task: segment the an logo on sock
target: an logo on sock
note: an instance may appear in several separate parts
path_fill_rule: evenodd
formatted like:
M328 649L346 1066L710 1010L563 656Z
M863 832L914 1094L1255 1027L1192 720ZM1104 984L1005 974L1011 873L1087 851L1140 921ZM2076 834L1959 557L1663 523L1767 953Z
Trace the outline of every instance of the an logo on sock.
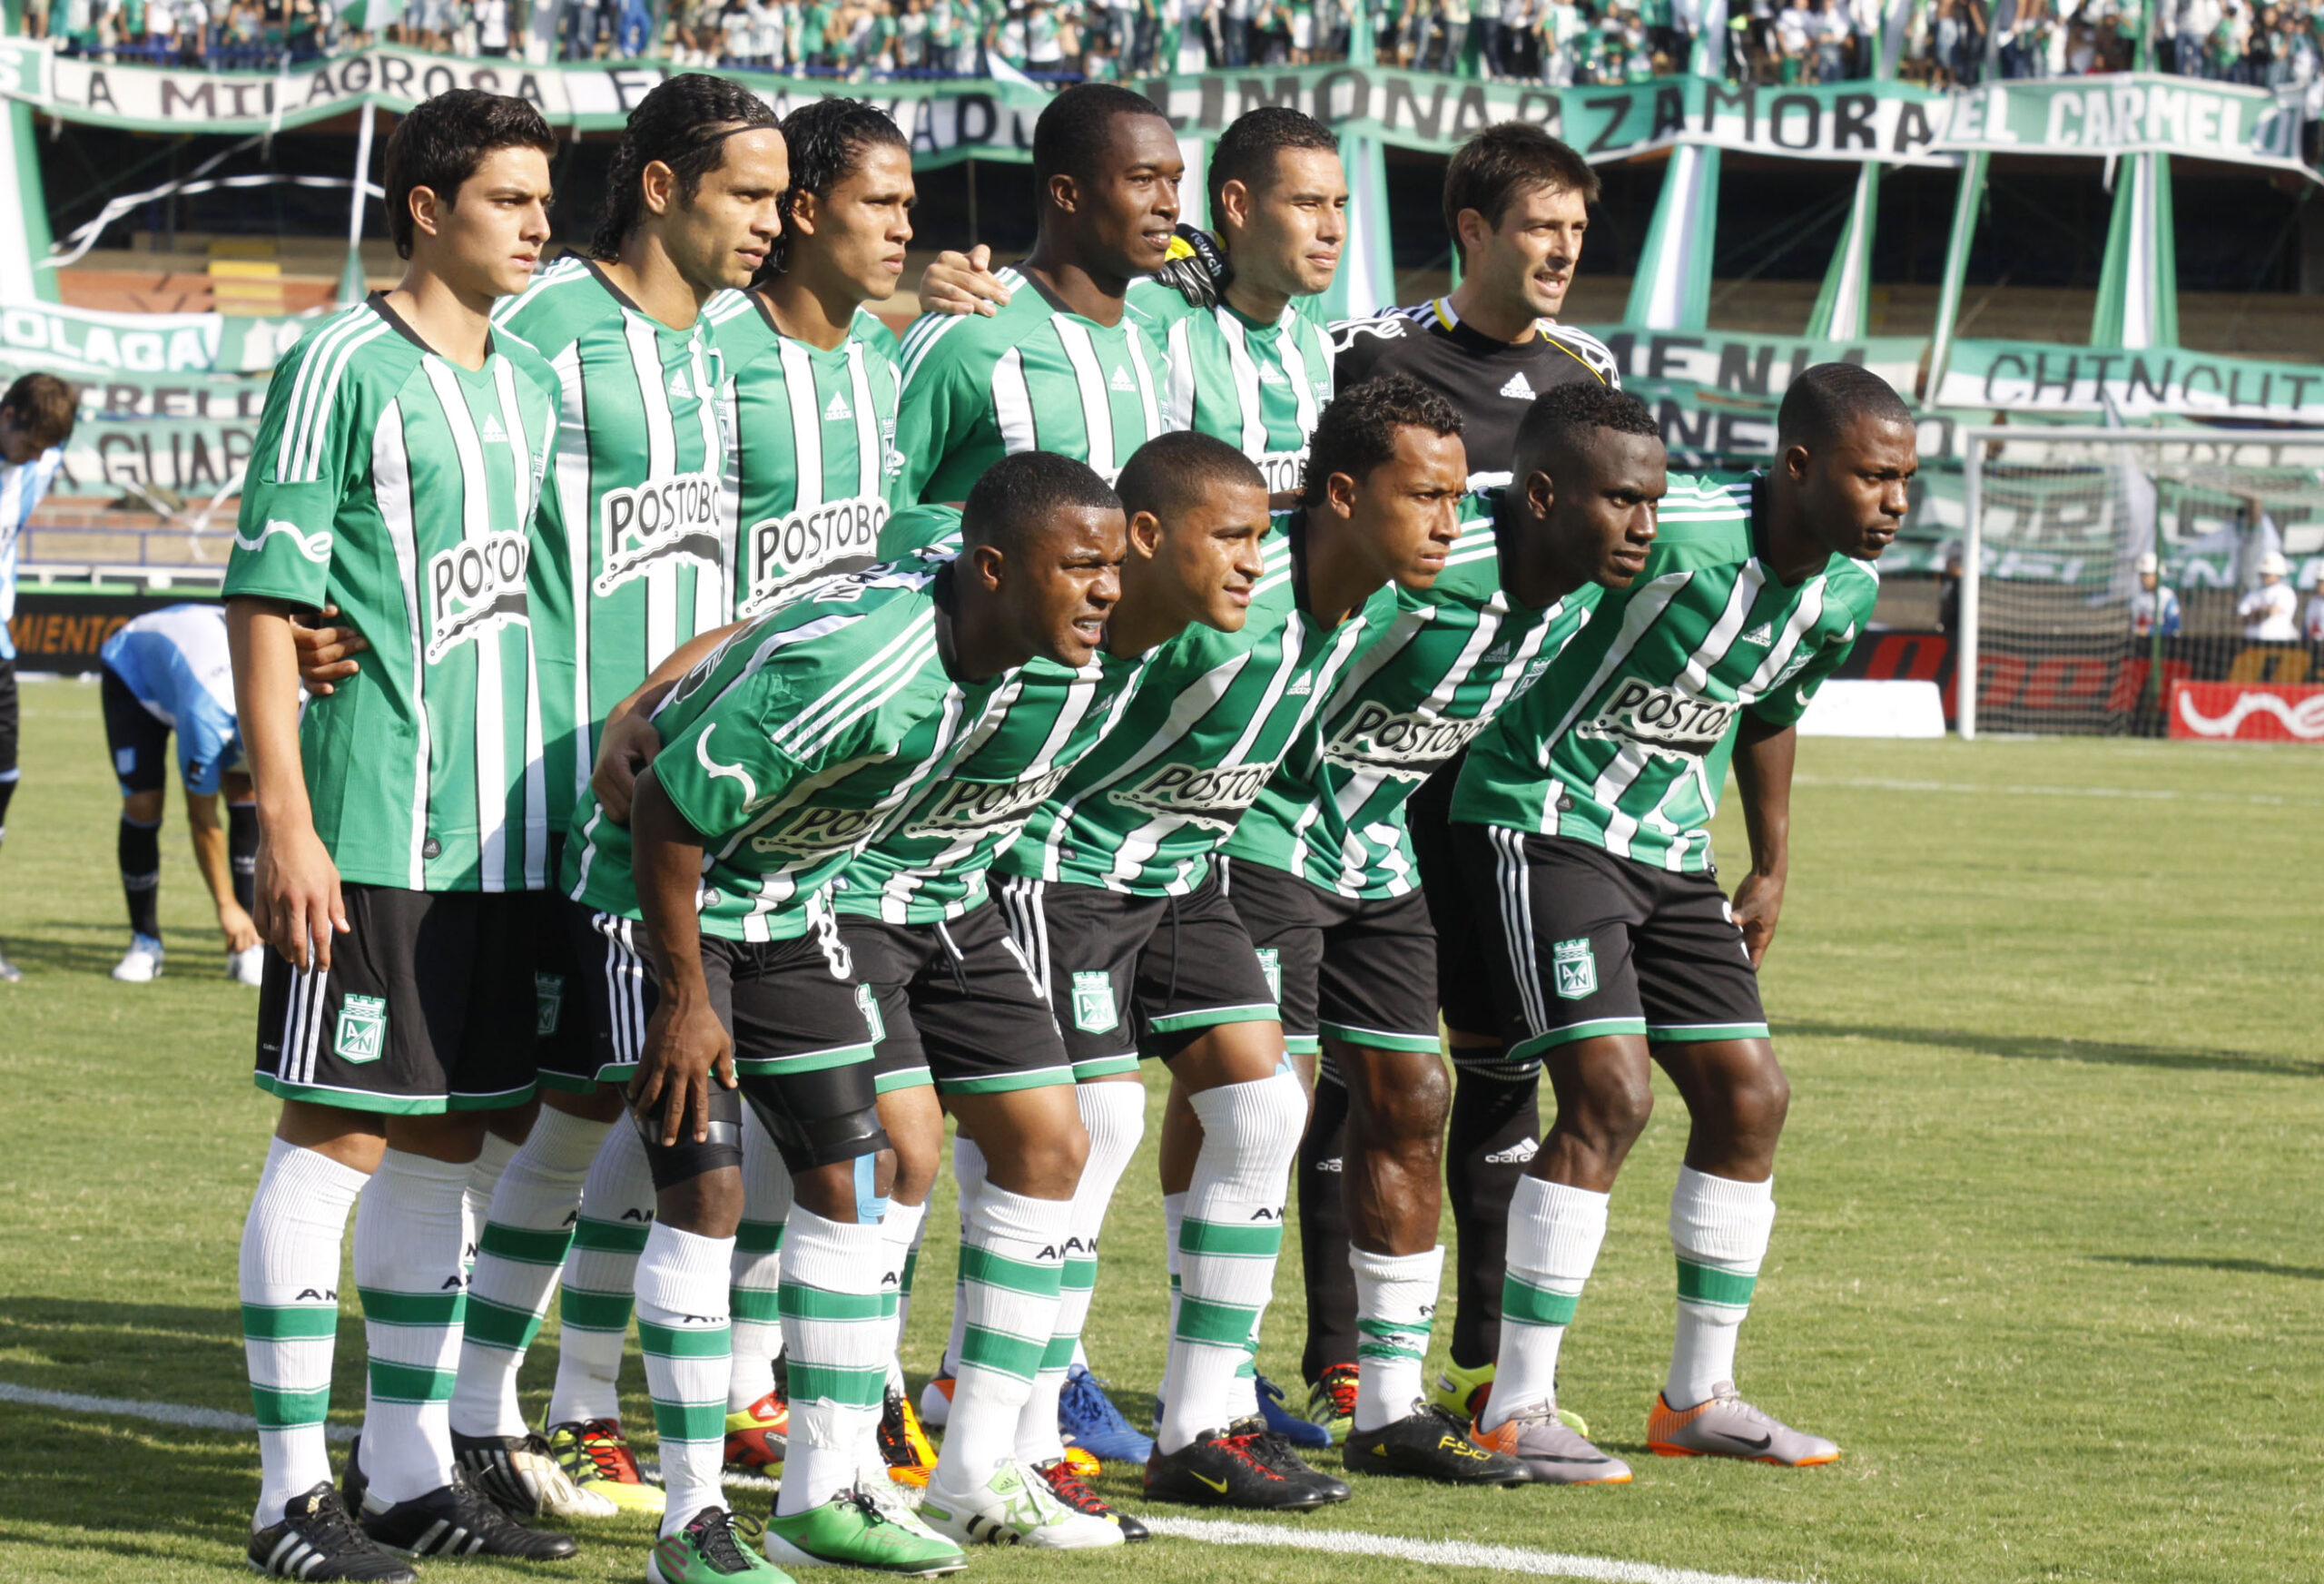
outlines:
M1253 1211L1248 1219L1252 1221L1270 1221L1280 1222L1282 1218L1282 1211L1280 1207L1271 1208L1262 1206Z
M383 1054L388 1017L385 998L347 993L343 998L337 1026L334 1048L337 1056L349 1063L362 1064L379 1060Z
M301 1302L337 1303L339 1296L336 1290L302 1289L293 1300L293 1304Z
M1581 999L1594 994L1599 987L1592 941L1586 937L1556 941L1551 951L1555 992L1562 999Z

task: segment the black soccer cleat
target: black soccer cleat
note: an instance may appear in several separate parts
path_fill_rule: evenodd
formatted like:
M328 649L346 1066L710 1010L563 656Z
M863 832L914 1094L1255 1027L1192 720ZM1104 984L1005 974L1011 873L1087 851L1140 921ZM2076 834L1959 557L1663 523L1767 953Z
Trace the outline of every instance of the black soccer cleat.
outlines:
M1296 1447L1285 1435L1268 1430L1264 1418L1253 1417L1230 1425L1229 1434L1243 1440L1253 1456L1295 1482L1304 1482L1321 1492L1325 1503L1349 1500L1352 1492L1345 1481L1306 1464Z
M1352 1428L1343 1450L1344 1466L1352 1472L1423 1478L1452 1485L1505 1486L1527 1483L1531 1478L1523 1464L1510 1457L1477 1445L1468 1438L1466 1423L1443 1408L1415 1400L1413 1413L1370 1432Z
M288 1501L282 1521L251 1534L247 1564L255 1572L318 1584L334 1580L358 1581L361 1584L417 1584L418 1575L411 1568L380 1550L349 1517L329 1481Z
M1253 1444L1258 1438L1215 1431L1204 1432L1177 1451L1164 1453L1157 1446L1145 1467L1145 1492L1149 1499L1172 1500L1197 1506L1227 1507L1251 1510L1305 1511L1327 1504L1332 1499L1311 1483L1287 1476Z
M408 1555L489 1556L522 1560L556 1560L572 1558L579 1548L569 1535L527 1529L515 1522L469 1484L462 1470L454 1467L451 1482L415 1499L390 1504L367 1491L359 1520L364 1532L387 1550Z

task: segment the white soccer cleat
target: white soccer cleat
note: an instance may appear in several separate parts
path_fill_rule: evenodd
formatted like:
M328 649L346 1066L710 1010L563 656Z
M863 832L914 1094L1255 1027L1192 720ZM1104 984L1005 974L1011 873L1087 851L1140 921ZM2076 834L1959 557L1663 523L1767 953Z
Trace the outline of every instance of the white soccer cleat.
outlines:
M265 946L261 943L237 952L230 951L227 958L226 977L231 981L249 987L257 988L262 985Z
M1081 1550L1123 1545L1125 1532L1113 1522L1076 1512L1060 1501L1044 1481L1014 1458L1000 1462L988 1480L969 1492L952 1493L932 1477L918 1512L921 1521L937 1533L960 1545L1017 1545L1033 1549Z
M161 940L142 934L133 937L132 948L111 971L111 977L117 981L127 983L148 983L159 978L162 972L163 950Z

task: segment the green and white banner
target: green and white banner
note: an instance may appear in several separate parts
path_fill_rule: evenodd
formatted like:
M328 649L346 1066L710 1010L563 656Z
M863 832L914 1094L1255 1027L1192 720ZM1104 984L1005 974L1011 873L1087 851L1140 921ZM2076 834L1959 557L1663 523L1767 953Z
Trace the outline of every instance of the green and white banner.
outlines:
M2041 413L2099 413L2110 403L2126 419L2169 414L2324 426L2324 368L2217 355L2169 347L2132 349L2080 348L2047 343L1965 339L1955 342L1934 404L1944 408Z
M44 370L83 383L113 379L150 380L161 375L265 373L315 320L313 316L232 317L212 313L149 314L105 312L37 301L0 302L0 362Z
M2175 153L2227 162L2281 166L2314 175L2299 158L2299 133L2304 113L2302 94L2296 87L2284 93L2199 79L2152 74L1998 81L1954 95L1939 144L1953 151L1981 150L1997 153L2120 156L2140 153Z

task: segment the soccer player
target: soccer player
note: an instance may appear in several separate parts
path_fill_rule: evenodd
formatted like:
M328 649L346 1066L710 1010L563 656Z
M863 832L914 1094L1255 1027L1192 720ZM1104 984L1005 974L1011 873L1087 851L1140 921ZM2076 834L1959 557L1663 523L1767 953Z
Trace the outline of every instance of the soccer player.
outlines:
M559 835L588 779L606 715L684 642L732 622L738 594L733 467L704 303L719 290L746 285L770 256L788 175L783 140L772 110L744 87L690 73L663 82L633 110L609 172L607 200L587 258L560 261L495 315L497 333L536 349L556 372L559 452L542 509L563 620L572 636L543 669L547 817ZM640 1478L620 1428L616 1384L633 1302L633 1278L655 1205L645 1159L629 1128L614 1129L621 1096L601 1083L578 979L599 971L602 940L569 945L563 919L545 949L541 1110L494 1191L471 1284L471 1321L451 1411L456 1448L482 1485L512 1510L664 1510L661 1491ZM544 1439L528 1431L517 1402L517 1374L563 1267L562 1348Z
M256 1081L284 1103L243 1235L240 1283L263 1479L248 1552L252 1567L290 1579L405 1580L415 1576L381 1549L547 1559L573 1555L572 1540L517 1526L468 1484L454 1460L445 1410L465 1303L462 1194L489 1114L532 1096L537 1000L533 951L550 871L539 673L559 637L527 583L544 549L535 511L555 445L554 375L529 349L491 330L490 305L527 286L548 237L550 130L523 101L459 90L415 107L389 140L384 182L392 237L409 266L399 286L343 311L299 341L271 382L224 588L240 721L261 814L254 918L269 944L259 1017ZM359 1190L353 1264L366 1314L371 1365L363 1442L347 1461L344 1506L331 1489L324 1437L343 1228ZM373 661L301 711L290 612L340 605L374 644Z
M1262 955L1275 963L1287 1044L1309 1062L1328 1048L1349 1106L1344 1179L1362 1371L1344 1458L1349 1470L1412 1473L1465 1484L1485 1471L1458 1452L1466 1421L1420 1398L1444 1252L1436 1240L1442 1203L1441 1151L1449 1095L1439 1048L1435 936L1417 881L1403 808L1411 792L1545 673L1607 588L1625 588L1644 561L1663 484L1663 447L1652 416L1634 399L1593 383L1569 383L1537 399L1518 433L1513 484L1486 499L1491 515L1465 524L1443 570L1425 590L1398 589L1396 619L1355 660L1323 710L1319 733L1279 769L1229 841L1230 898ZM1602 1459L1558 1470L1569 1481L1628 1479L1620 1463ZM1431 391L1413 418L1458 428L1458 414ZM1317 453L1313 467L1340 471L1345 459Z
M1913 418L1888 385L1860 367L1825 363L1793 381L1779 408L1777 465L1742 483L1677 479L1660 506L1660 537L1629 590L1610 595L1547 676L1472 744L1452 806L1454 848L1476 894L1496 900L1481 922L1511 1057L1544 1062L1558 1113L1512 1203L1497 1374L1472 1438L1554 1479L1587 1448L1554 1414L1557 1353L1603 1236L1615 1175L1649 1118L1651 1064L1662 1067L1686 1101L1691 1127L1669 1220L1678 1263L1679 1321L1669 1375L1648 1419L1648 1446L1661 1455L1720 1455L1799 1467L1837 1459L1832 1441L1791 1429L1736 1394L1733 1353L1775 1218L1771 1172L1789 1094L1769 1039L1756 979L1784 897L1796 723L1873 613L1877 581L1870 565L1895 537L1916 466ZM1742 796L1751 861L1730 902L1717 884L1708 829L1730 764Z
M250 914L258 833L257 810L242 760L223 609L213 604L171 605L135 618L113 635L102 648L101 703L109 753L124 798L116 848L133 931L132 946L112 976L125 982L148 982L161 975L163 956L158 917L161 827L171 733L174 731L196 860L210 891L228 951L227 976L250 986L261 983L264 949ZM217 807L222 792L228 822L222 827Z
M665 747L636 782L626 831L593 802L576 811L577 898L608 947L603 975L591 974L604 1074L625 1077L657 1185L657 1215L638 1268L639 1313L670 1500L664 1540L648 1569L659 1584L745 1574L758 1566L735 1547L720 1483L726 1391L729 1259L743 1205L739 1120L745 1098L782 1150L794 1189L783 1242L780 1309L791 1372L791 1433L768 1556L924 1574L963 1566L956 1541L1013 1527L1025 1543L1051 1544L1080 1526L1026 1521L1029 1505L1063 1515L1045 1491L1002 1481L927 1512L950 1540L857 1491L860 1446L878 1419L892 1335L882 1280L893 1274L871 1195L873 1156L888 1146L876 1112L872 1007L833 920L826 886L922 787L942 783L1014 669L1037 655L1075 670L1090 664L1116 592L1122 546L1119 512L1088 511L1088 472L1029 455L998 464L970 495L957 559L898 565L822 581L725 639L658 703L641 697ZM673 671L708 643L701 639L672 658ZM1007 1259L1040 1259L1010 1242Z
M15 667L15 653L9 629L15 612L18 546L23 529L54 480L63 462L63 445L72 436L77 405L72 386L52 375L35 373L20 376L0 398L0 839L5 839L6 813L21 774L17 764L19 709ZM0 954L0 983L18 982L22 973Z
M998 457L1038 448L1079 459L1110 482L1137 447L1164 430L1165 356L1124 300L1132 282L1159 269L1168 257L1184 167L1170 124L1147 98L1118 86L1084 83L1062 92L1044 108L1035 126L1032 153L1040 208L1037 245L1018 267L998 272L1011 300L991 316L927 314L909 330L902 344L904 382L898 431L901 497L933 503L958 502Z

